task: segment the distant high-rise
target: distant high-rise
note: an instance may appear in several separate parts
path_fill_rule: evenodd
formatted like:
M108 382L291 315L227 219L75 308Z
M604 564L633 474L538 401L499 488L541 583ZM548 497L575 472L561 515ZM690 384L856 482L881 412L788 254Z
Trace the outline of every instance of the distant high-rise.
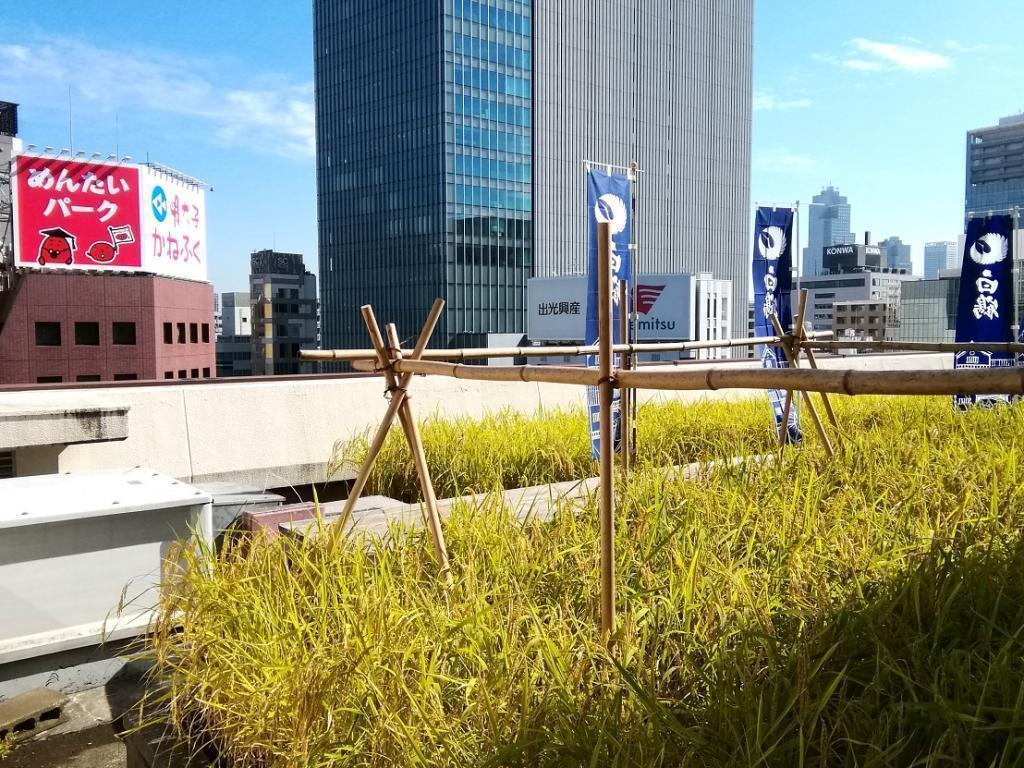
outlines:
M930 280L937 279L941 270L955 269L959 267L960 257L956 241L935 241L924 244L924 278Z
M584 161L640 166L637 260L645 271L692 273L707 271L733 281L732 328L742 329L747 298L753 2L705 3L606 1L596 10L583 0L450 0L430 3L393 0L314 0L319 251L326 347L367 347L359 305L372 302L381 321L396 321L401 335L415 335L435 297L446 298L447 306L434 334L441 346L481 346L498 334L525 333L526 282L529 277L582 273L585 269Z
M832 245L854 244L856 239L851 230L851 208L846 197L841 195L836 187L828 186L819 194L814 196L808 208L808 241L803 253L802 275L811 276L822 274L822 249Z
M1024 208L1024 113L1002 118L997 125L968 131L966 145L965 220L972 214L984 214L990 211L1006 213L1016 207Z
M236 376L250 376L253 371L252 310L251 298L249 292L230 292L221 294L222 318L222 333L217 337L216 351L217 373L218 377Z
M891 236L877 243L885 255L883 267L884 265L890 269L902 270L908 273L912 272L912 263L911 246L908 244L904 244L899 236Z
M311 373L316 371L317 363L300 360L300 349L314 349L319 347L319 322L316 277L305 269L301 254L264 250L251 253L250 293L252 304L252 371L254 375L273 375Z

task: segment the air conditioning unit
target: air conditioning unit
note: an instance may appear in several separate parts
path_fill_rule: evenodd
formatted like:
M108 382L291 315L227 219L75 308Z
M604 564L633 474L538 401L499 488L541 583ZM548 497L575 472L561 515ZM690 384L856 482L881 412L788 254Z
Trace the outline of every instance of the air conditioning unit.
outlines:
M182 482L141 467L125 471L81 472L0 480L0 664L145 633L157 601L164 565L171 565L178 541L189 547L198 539L212 543L211 496Z

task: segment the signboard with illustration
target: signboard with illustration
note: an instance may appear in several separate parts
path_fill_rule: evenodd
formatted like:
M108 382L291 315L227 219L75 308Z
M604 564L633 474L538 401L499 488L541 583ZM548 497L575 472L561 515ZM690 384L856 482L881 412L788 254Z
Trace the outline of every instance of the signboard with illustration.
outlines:
M97 162L19 154L12 162L12 182L15 228L16 266L44 269L136 271L203 281L207 279L205 244L205 210L203 189L146 166Z

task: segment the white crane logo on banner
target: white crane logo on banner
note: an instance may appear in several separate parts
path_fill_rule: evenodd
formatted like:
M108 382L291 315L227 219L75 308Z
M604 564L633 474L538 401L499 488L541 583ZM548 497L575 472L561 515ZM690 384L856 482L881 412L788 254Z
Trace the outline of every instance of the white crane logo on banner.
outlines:
M984 235L975 242L969 253L972 260L976 263L984 265L993 264L1003 261L1008 256L1008 242L1005 236L998 233L991 232Z
M780 227L776 226L769 226L762 231L759 239L758 246L760 254L766 259L770 261L776 261L785 252L787 241L784 230Z
M627 223L628 213L624 202L619 196L609 193L600 196L595 204L594 212L598 223L610 223L611 234L615 235L624 231Z

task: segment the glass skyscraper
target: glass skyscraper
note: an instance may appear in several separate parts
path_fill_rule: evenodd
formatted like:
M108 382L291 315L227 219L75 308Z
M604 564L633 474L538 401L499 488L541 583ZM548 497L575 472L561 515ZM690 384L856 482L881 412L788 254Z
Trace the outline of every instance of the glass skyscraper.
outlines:
M324 347L366 347L367 341L358 306L373 303L380 321L395 321L403 338L415 336L435 296L447 299L447 309L435 334L436 345L484 346L489 335L524 333L525 285L529 276L580 273L585 269L584 160L623 165L635 159L642 168L637 236L642 271L711 271L734 282L734 329L743 329L748 261L752 0L731 0L704 6L660 0L637 6L629 0L609 0L597 16L586 0L433 0L413 3L394 0L314 0L319 238Z
M925 243L924 250L924 276L925 280L937 279L940 270L955 269L959 266L960 259L956 241L935 241Z
M801 275L812 276L823 274L822 259L822 248L834 245L854 244L857 240L851 230L851 208L846 197L841 195L838 189L828 186L812 198L812 202L808 207L808 243L804 250Z
M984 215L989 212L1008 213L1015 207L1024 209L1024 113L1018 115L1001 118L996 126L972 130L967 133L966 160L965 219L972 215Z

